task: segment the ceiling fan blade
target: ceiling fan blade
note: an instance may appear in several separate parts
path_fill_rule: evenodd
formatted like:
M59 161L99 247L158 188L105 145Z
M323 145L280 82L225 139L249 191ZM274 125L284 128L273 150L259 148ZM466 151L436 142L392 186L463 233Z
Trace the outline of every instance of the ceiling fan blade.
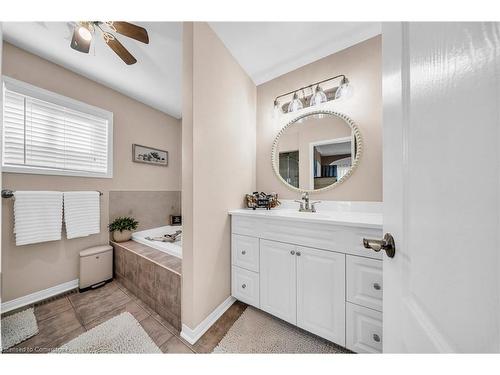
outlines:
M147 30L145 28L135 25L131 23L118 21L109 21L105 23L113 30L123 35L134 39L146 44L149 44L149 38Z
M137 61L133 55L116 39L116 37L109 33L105 32L104 31L103 36L104 40L109 47L128 65L135 64Z
M73 32L72 39L70 45L74 50L84 53L88 53L90 48L91 40L86 40L79 35L78 32L78 27L75 27Z

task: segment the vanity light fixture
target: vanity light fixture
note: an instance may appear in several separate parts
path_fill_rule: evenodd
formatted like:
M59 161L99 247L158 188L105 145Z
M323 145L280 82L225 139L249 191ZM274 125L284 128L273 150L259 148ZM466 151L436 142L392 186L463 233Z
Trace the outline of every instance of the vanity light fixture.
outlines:
M275 118L278 114L279 116L280 110L280 104L278 100L276 98L274 101L274 105L273 118Z
M288 108L288 112L295 112L303 108L303 104L301 100L301 98L300 100L296 91L293 96L292 100L289 104Z
M275 113L280 111L285 113L294 112L304 108L321 104L331 100L349 97L352 93L352 88L347 77L343 74L341 74L294 90L277 96L274 100L274 105ZM339 86L335 89L331 89L323 90L320 85L327 82L332 81L341 78ZM281 104L279 99L289 95L293 94L292 100L290 102ZM311 89L312 94L307 96L303 93L305 89ZM299 98L298 92L302 91L303 95L303 98Z
M349 80L345 77L344 77L341 82L340 86L336 91L335 95L335 99L346 98L350 97L352 93L352 87L349 82Z
M322 88L321 89L320 85L317 85L315 90L311 98L310 102L310 106L311 106L317 105L325 102L328 100L326 95Z

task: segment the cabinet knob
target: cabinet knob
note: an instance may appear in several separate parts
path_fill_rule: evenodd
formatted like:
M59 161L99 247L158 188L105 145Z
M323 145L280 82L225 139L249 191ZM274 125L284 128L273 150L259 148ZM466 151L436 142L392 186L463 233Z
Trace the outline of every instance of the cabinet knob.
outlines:
M290 252L291 255L295 255L295 251L293 250L291 251Z
M375 284L374 282L373 287L375 290L380 290L381 288L380 284L376 283Z
M246 284L242 284L242 288L245 289L246 288Z
M246 251L244 250L240 253L243 255L247 254L246 253Z
M377 334L373 334L373 340L376 342L380 342L381 340L380 341L380 336Z
M301 252L299 250L296 254L297 256L301 256Z

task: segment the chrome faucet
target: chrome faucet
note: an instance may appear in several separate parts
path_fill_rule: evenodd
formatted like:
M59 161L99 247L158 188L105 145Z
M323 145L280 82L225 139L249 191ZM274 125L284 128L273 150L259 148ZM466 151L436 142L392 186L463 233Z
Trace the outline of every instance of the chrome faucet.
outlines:
M302 195L301 200L296 200L294 201L300 204L299 208L299 212L316 212L315 204L321 203L321 201L318 201L310 202L309 195L309 193L305 192Z

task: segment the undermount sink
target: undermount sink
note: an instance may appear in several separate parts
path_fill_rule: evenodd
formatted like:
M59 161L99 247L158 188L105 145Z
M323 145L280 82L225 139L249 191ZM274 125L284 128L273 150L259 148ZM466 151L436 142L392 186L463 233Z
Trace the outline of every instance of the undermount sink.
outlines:
M313 212L301 212L297 210L281 209L275 209L277 210L273 210L259 211L265 215L300 218L327 218L331 216L323 213Z
M328 215L316 212L309 212L291 211L286 211L288 212L284 212L278 213L284 216L304 217L319 218L326 218L330 216ZM284 211L286 210L281 210Z

